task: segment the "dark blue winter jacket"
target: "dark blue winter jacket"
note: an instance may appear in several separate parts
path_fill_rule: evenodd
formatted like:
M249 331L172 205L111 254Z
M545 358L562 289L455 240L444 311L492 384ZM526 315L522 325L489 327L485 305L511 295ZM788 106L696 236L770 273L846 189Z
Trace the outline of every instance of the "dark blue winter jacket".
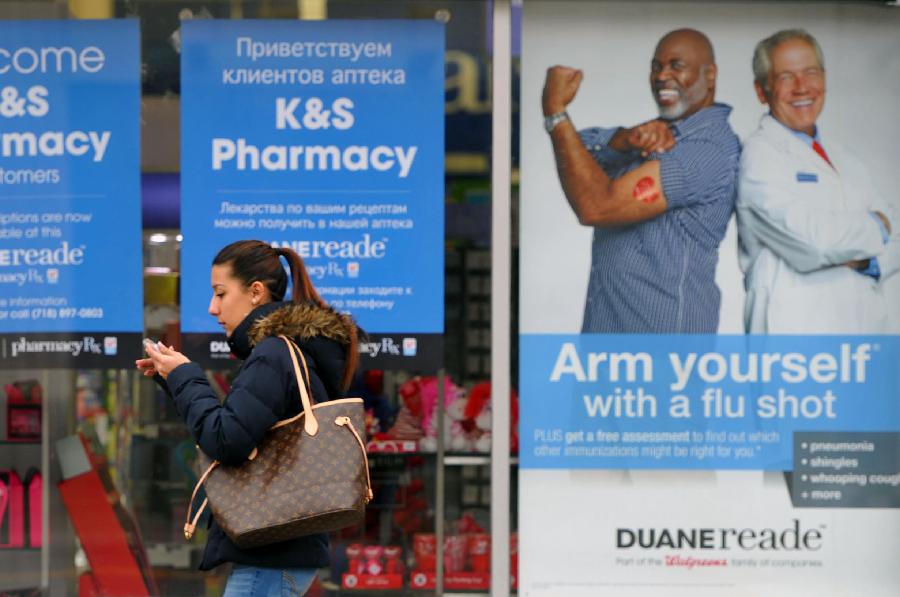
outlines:
M187 424L199 448L208 456L225 464L235 464L243 462L273 424L300 412L302 408L291 359L285 342L276 336L283 334L293 338L304 354L309 370L313 401L320 402L343 397L341 381L346 361L346 348L350 338L338 313L312 304L279 303L264 304L250 313L228 339L233 354L244 361L224 401L220 402L200 367L193 363L181 365L168 374L167 383L178 412ZM243 549L234 545L213 518L200 568L207 570L226 562L271 568L322 567L330 565L327 535L317 534L252 549Z

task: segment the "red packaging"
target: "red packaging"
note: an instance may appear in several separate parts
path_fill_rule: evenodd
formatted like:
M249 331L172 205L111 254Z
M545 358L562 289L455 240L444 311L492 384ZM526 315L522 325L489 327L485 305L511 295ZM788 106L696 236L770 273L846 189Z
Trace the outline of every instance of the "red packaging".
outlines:
M348 573L356 575L363 574L365 573L365 563L362 557L362 545L354 543L347 546L346 553L348 560Z
M27 511L29 543L30 547L34 548L38 548L42 547L42 476L39 471L35 471L26 479L27 491Z
M385 567L385 574L403 574L403 564L401 560L402 550L400 546L393 545L384 547Z
M423 571L432 572L436 570L436 538L434 534L417 533L413 535L414 549L414 554L418 569Z
M454 573L464 571L465 567L467 552L467 535L452 535L446 537L444 543L444 569L445 573Z
M383 573L384 567L382 560L383 550L382 546L378 545L368 545L363 548L363 553L365 560L365 574L377 576Z
M42 390L40 385L34 380L16 382L3 386L7 396L7 439L11 441L40 441L41 437L42 397Z
M25 544L25 521L24 498L24 488L18 474L13 470L0 471L0 491L4 492L0 500L0 504L5 512L0 511L0 548L23 548Z
M490 568L490 535L486 533L474 533L469 536L468 546L470 566L472 571L477 572L489 572Z

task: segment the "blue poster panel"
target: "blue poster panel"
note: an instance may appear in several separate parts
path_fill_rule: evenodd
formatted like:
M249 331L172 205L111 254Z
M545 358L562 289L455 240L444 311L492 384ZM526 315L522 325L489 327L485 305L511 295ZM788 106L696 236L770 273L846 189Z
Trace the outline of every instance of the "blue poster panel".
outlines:
M135 20L99 21L0 21L0 272L0 367L118 366L130 363L140 352L140 336L143 327L141 237L139 194L139 28Z
M528 407L522 409L521 465L525 468L600 469L736 469L793 471L808 447L795 451L794 440L799 433L845 433L855 442L869 442L872 432L900 432L900 406L895 395L900 382L900 337L895 336L613 335L531 335L521 336L522 400Z
M189 21L182 25L182 324L186 347L199 358L225 356L214 349L223 346L215 320L208 315L210 265L217 251L230 242L250 238L295 249L306 262L309 275L326 302L352 315L370 337L362 352L381 364L428 368L440 366L443 325L443 79L444 25L431 21Z

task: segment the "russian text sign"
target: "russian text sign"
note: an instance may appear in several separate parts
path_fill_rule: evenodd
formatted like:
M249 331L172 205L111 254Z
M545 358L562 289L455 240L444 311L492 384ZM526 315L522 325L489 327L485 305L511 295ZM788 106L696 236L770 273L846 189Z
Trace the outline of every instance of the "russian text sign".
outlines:
M364 346L368 354L440 362L439 338L443 331L443 26L437 22L413 21L330 22L194 21L183 24L182 61L182 276L182 328L189 336L216 332L216 322L207 315L209 267L216 252L231 241L252 238L295 249L304 259L311 278L325 300L337 309L348 312L377 340ZM418 340L427 340L428 351Z

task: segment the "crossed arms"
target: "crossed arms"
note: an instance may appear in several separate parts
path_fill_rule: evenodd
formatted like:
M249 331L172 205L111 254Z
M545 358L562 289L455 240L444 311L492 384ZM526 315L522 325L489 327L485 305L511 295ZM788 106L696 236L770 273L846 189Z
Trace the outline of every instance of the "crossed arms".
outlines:
M812 205L799 201L788 182L793 172L785 163L781 154L767 146L746 148L742 160L738 212L746 227L753 230L753 236L796 270L804 274L830 267L845 266L864 271L871 257L878 257L882 279L897 271L898 243L889 219L884 212L867 205L868 201L838 209ZM858 189L858 197L877 197L874 187ZM879 221L891 237L886 247L883 241Z

